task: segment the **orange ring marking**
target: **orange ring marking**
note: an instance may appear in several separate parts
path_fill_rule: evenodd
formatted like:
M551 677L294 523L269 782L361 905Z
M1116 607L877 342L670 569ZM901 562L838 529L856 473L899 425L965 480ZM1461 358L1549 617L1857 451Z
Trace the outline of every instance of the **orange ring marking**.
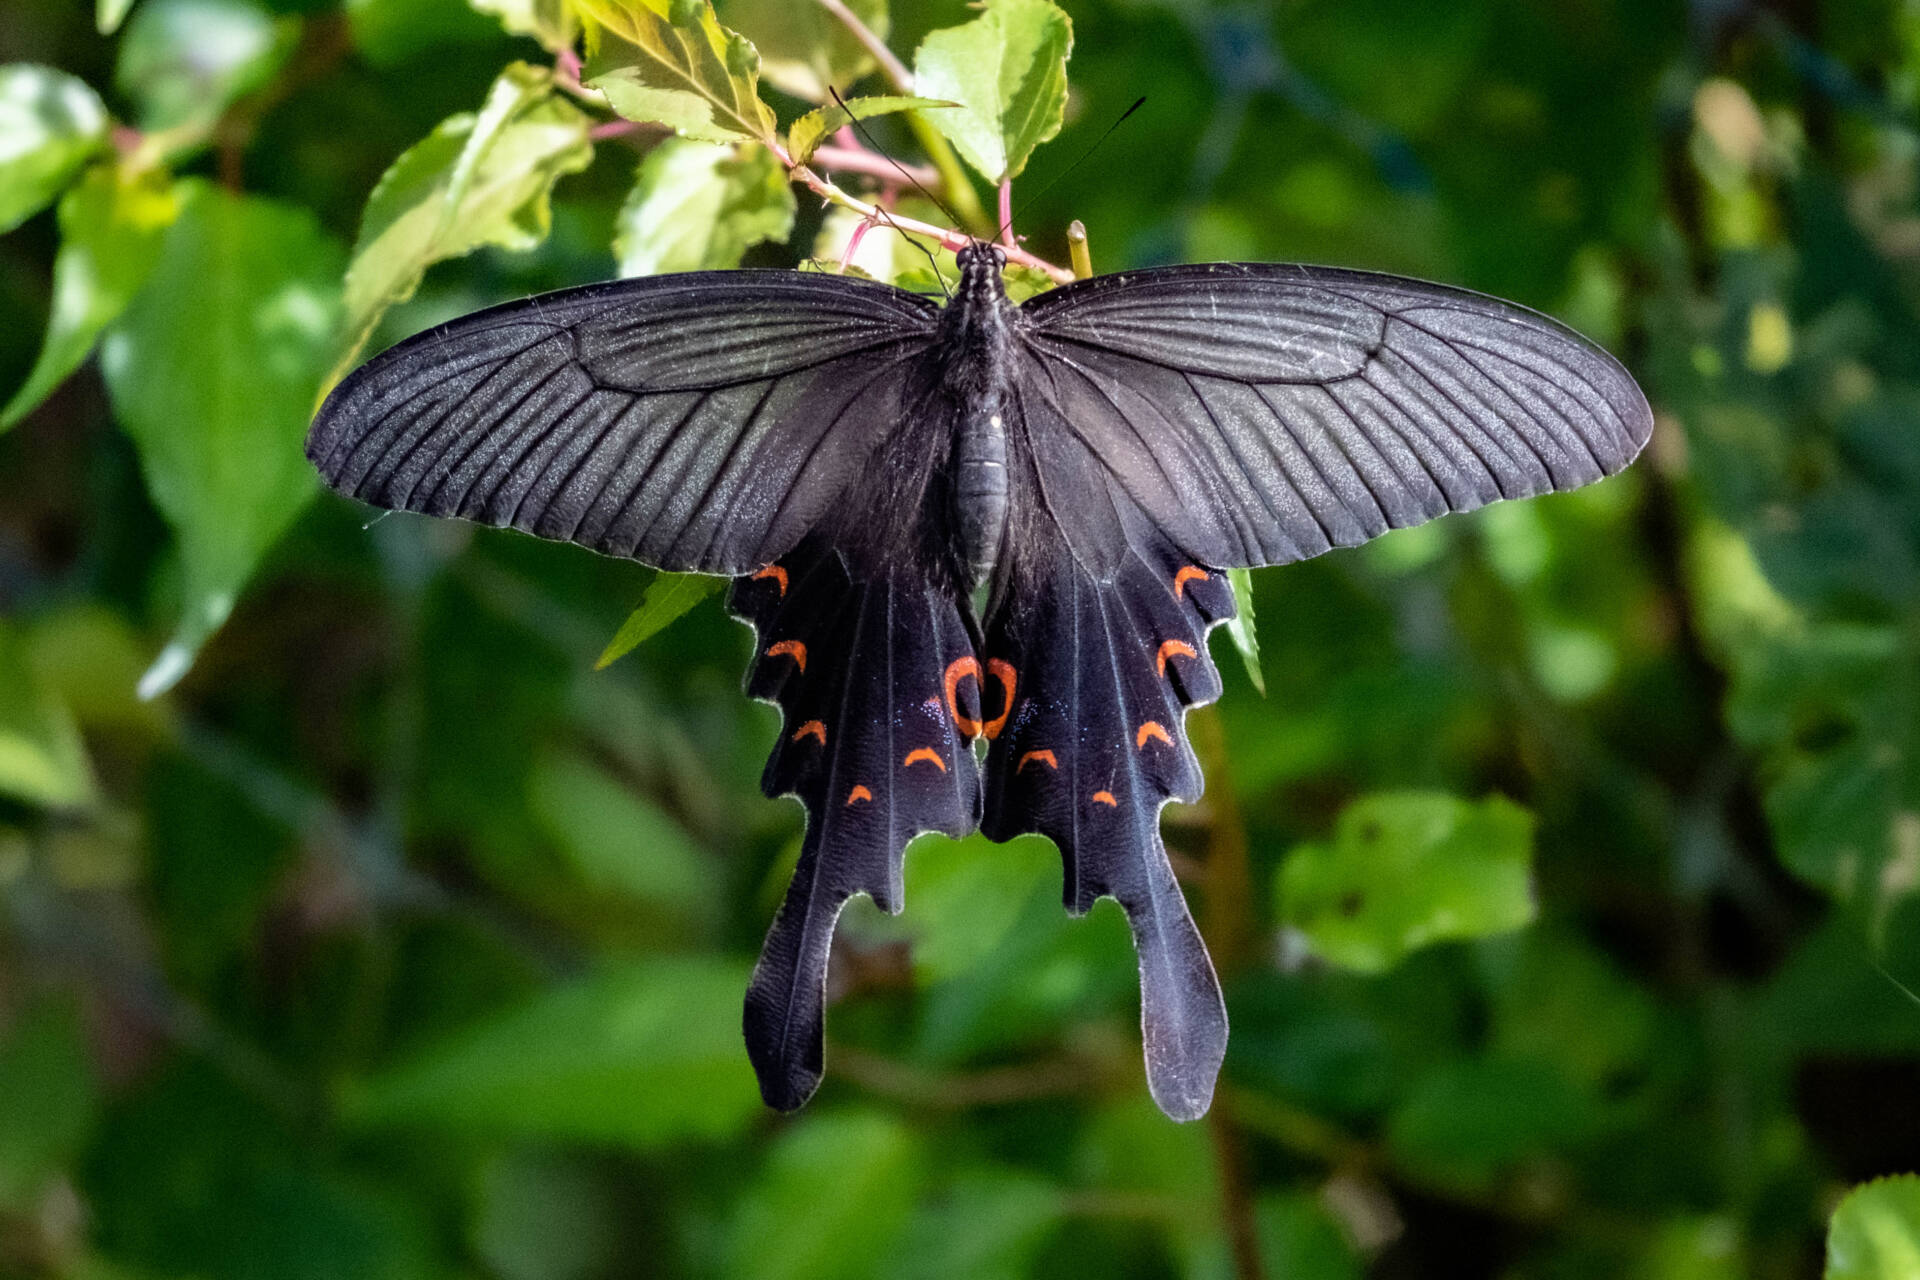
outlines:
M779 589L779 594L784 598L789 582L787 571L779 565L771 565L751 575L753 580L771 578L776 581Z
M1167 640L1159 646L1156 661L1159 675L1165 678L1168 659L1172 656L1197 657L1196 650L1189 644L1180 640Z
M803 738L811 735L817 738L823 747L826 743L826 730L823 722L818 720L811 720L802 724L792 736L792 740L797 742Z
M1013 707L1017 680L1017 671L1011 664L1002 659L991 659L987 665L988 673L1002 684L1004 692L1004 703L1002 711L998 716L986 721L983 727L984 736L990 740L996 738L1005 727Z
M863 785L856 785L851 790L845 803L848 807L859 801L869 801L873 800L872 793Z
M793 657L800 672L804 673L806 665L807 653L805 644L796 640L784 640L771 645L766 651L766 657L786 655Z
M1157 738L1169 746L1173 745L1172 740L1164 726L1156 721L1149 721L1142 724L1139 728L1136 735L1136 743L1137 749L1144 750L1149 738Z
M1210 575L1204 570L1196 566L1189 565L1182 568L1174 575L1173 586L1177 598L1182 596L1185 581L1192 580L1206 581Z
M976 659L970 655L955 660L945 669L944 686L947 705L961 733L968 738L978 737L982 731L981 721L963 715L957 704L957 691L960 680L970 675L979 683L981 676L980 668Z
M947 766L939 754L931 748L924 747L911 750L903 760L903 768L908 767L919 761L924 760L935 764L943 773L947 772Z
M1040 762L1057 771L1058 765L1055 755L1051 750L1046 749L1030 750L1022 755L1016 767L1016 775L1021 772L1029 762Z
M1093 793L1092 801L1117 808L1117 801L1110 792L1103 790Z

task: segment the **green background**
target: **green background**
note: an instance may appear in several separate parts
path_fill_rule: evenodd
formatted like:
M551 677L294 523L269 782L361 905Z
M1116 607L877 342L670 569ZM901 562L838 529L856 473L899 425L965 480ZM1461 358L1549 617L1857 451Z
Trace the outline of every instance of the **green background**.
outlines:
M1920 9L1886 0L1770 7L1516 0L1295 0L1270 6L1076 2L1066 125L1014 185L1030 249L1064 262L1066 221L1085 221L1098 268L1187 259L1308 260L1405 272L1488 290L1561 316L1623 356L1660 416L1653 446L1627 475L1580 493L1490 509L1253 577L1264 697L1218 637L1226 699L1189 722L1210 780L1204 805L1166 811L1167 837L1226 982L1234 1035L1214 1115L1177 1127L1152 1110L1140 1072L1134 958L1114 904L1069 922L1046 842L916 844L901 919L857 903L842 920L821 1095L791 1119L761 1109L738 1035L740 992L799 843L800 810L756 789L778 716L739 694L749 635L710 598L604 672L592 663L650 583L649 570L515 535L370 512L312 490L298 435L339 339L342 272L381 173L451 114L477 110L508 61L552 58L456 0L142 0L112 38L70 0L10 0L0 59L61 68L96 88L115 120L1 193L0 395L28 381L55 298L55 250L118 204L37 210L87 158L180 137L156 230L127 229L90 279L133 297L90 362L0 441L0 1275L103 1278L590 1277L1788 1277L1820 1274L1828 1218L1844 1190L1920 1157ZM652 132L603 139L541 208L490 229L382 321L375 344L488 303L613 274L616 219ZM1835 1244L1835 1276L1898 1277L1920 1226L1912 1183L1878 1183ZM896 51L972 16L960 3L908 0L891 14ZM749 263L788 266L807 253L822 215L803 191L791 244L752 247ZM778 4L738 0L721 13L759 41ZM1067 168L1140 93L1148 103L1069 174ZM875 121L878 141L918 160L898 121ZM783 126L809 105L768 91Z

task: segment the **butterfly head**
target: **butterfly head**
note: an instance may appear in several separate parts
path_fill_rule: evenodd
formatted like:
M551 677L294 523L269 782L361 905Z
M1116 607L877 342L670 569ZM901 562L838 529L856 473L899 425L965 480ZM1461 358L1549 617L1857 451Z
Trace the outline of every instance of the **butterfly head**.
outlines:
M978 302L988 302L1003 293L1002 275L1006 262L1006 253L1000 246L981 241L975 241L957 251L956 260L961 272L960 293Z

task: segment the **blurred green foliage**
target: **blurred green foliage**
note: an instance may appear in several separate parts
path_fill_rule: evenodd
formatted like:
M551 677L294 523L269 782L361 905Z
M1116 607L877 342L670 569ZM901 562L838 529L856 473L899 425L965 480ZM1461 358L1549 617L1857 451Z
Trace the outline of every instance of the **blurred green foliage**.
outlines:
M814 0L343 0L15 0L0 31L0 432L0 1274L101 1280L695 1277L1798 1277L1908 1279L1918 1262L1920 1142L1920 42L1914 4L1292 0L1275 6L1035 0L857 0L849 6L950 109L864 104L908 87ZM778 148L832 87L849 92L870 136L978 230L1005 171L1029 250L1061 263L1068 219L1086 222L1097 267L1217 257L1325 261L1459 281L1554 312L1624 355L1662 418L1645 462L1593 490L1461 516L1249 580L1261 634L1220 709L1193 718L1209 797L1164 818L1228 989L1234 1037L1215 1114L1183 1128L1154 1112L1140 1080L1134 961L1118 910L1067 920L1050 845L926 839L909 855L907 911L847 910L834 960L827 1085L795 1118L760 1108L737 1031L745 972L797 852L800 814L756 789L776 716L738 694L748 639L694 583L509 534L368 514L317 493L298 446L317 394L360 350L507 297L630 271L810 261L932 289L953 264L848 207L884 189L898 219L947 220L844 134L823 134L832 209L786 178ZM1067 172L1141 92L1148 105Z

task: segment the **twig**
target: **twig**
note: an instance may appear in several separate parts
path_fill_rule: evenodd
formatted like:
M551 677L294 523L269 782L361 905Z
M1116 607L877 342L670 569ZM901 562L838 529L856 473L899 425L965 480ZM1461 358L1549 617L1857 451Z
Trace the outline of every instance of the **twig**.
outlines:
M999 229L999 237L1003 246L1010 248L1017 247L1017 242L1012 229L1011 190L1011 178L1003 178L998 191Z
M874 177L893 186L911 182L930 188L942 182L939 172L929 167L906 165L895 168L893 161L863 148L849 148L833 145L823 145L815 150L812 162L826 168Z
M869 217L886 221L901 231L934 239L943 247L956 251L974 242L966 233L889 213L883 219L878 206L854 197L805 166L794 166L790 171L791 176L827 201ZM1045 260L1018 246L1010 246L1006 250L1009 260L1041 270L1058 283L1067 283L1074 279L1072 272Z
M874 32L840 0L818 0L819 4L846 27L850 33L877 62L886 76L903 95L914 94L913 77L909 70Z

